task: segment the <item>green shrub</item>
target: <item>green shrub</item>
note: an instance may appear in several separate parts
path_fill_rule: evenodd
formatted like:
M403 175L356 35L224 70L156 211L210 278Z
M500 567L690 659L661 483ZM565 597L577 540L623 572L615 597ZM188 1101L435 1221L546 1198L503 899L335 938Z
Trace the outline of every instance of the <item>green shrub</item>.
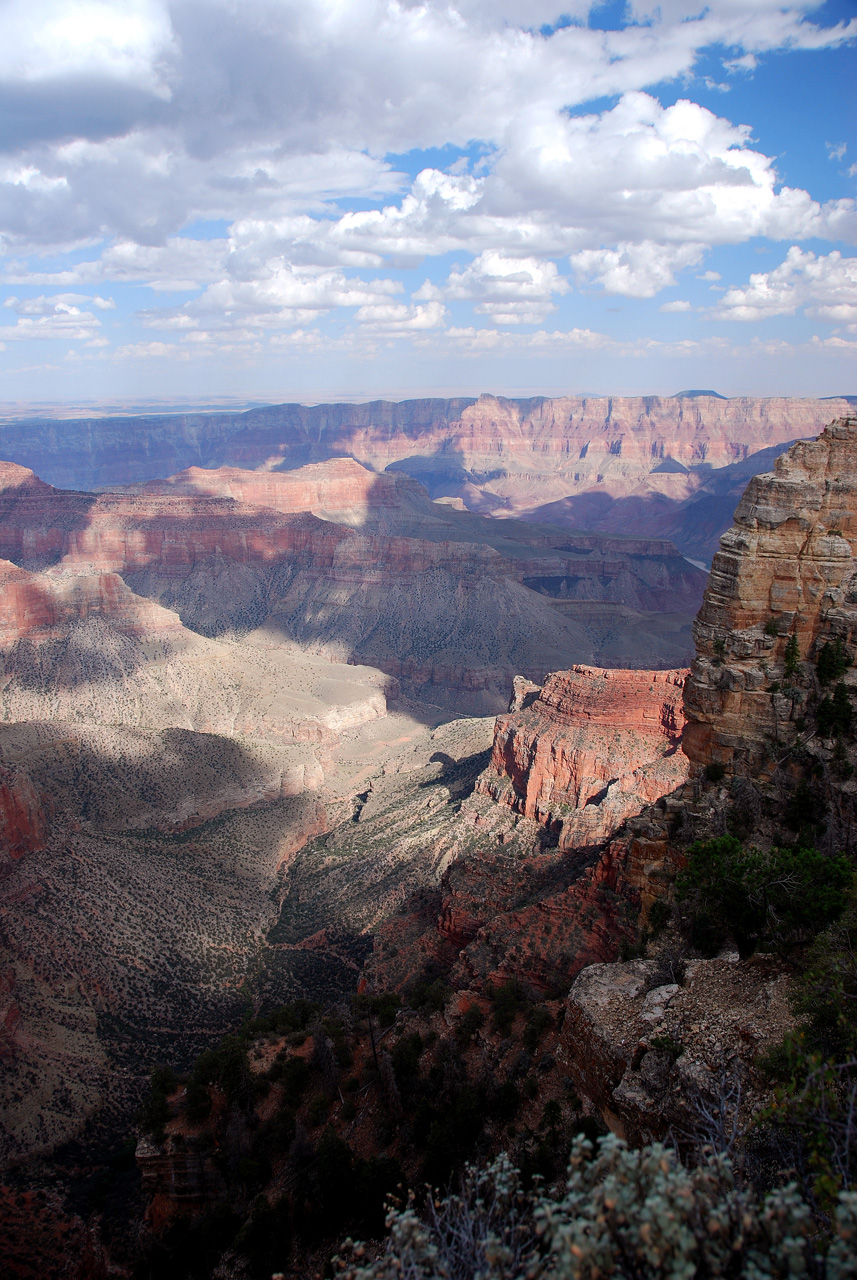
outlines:
M825 685L841 679L849 666L842 638L837 638L832 642L826 642L819 653L816 665L818 679L820 684Z
M311 1099L308 1105L307 1112L308 1123L313 1127L317 1127L326 1120L330 1109L330 1098L325 1092L317 1092Z
M432 981L420 980L412 984L407 991L407 997L409 1005L416 1010L423 1012L441 1012L451 996L451 989L439 978Z
M648 913L648 925L652 937L657 938L671 917L672 911L670 905L661 899L656 899L652 904Z
M843 912L854 873L846 856L829 857L811 848L772 849L766 852L753 848L745 850L734 836L726 836L694 844L690 849L687 868L677 879L676 896L686 910L686 924L691 941L703 954L714 955L729 936L733 938L744 958L760 945L781 951L811 940Z
M246 1044L240 1036L228 1035L216 1047L205 1051L198 1057L193 1067L188 1088L192 1086L201 1099L200 1086L217 1085L225 1094L230 1104L248 1104L252 1098L254 1081L250 1070Z
M501 1034L508 1034L516 1016L527 1005L526 997L519 983L513 978L498 987L485 988L492 1002L493 1021L494 1029Z
M716 1276L750 1280L813 1276L820 1280L846 1280L855 1276L854 1240L857 1229L857 1193L842 1193L834 1205L832 1234L822 1242L816 1234L810 1208L793 1185L776 1189L761 1200L738 1185L729 1159L708 1154L692 1171L680 1165L673 1151L656 1143L633 1151L611 1134L597 1146L580 1137L573 1144L566 1189L557 1196L537 1190L525 1193L519 1172L503 1154L486 1170L467 1169L460 1194L428 1200L424 1219L412 1205L389 1214L390 1235L386 1252L375 1262L349 1270L349 1280L440 1280L441 1276L463 1280L516 1280L524 1276L548 1280L680 1280Z
M459 1019L455 1028L456 1040L460 1048L466 1047L485 1022L485 1015L478 1005L472 1004Z
M530 1054L534 1053L547 1029L553 1025L554 1019L548 1010L542 1005L536 1005L530 1014L522 1038L524 1046Z
M415 1032L400 1038L391 1049L391 1058L397 1086L402 1090L406 1090L413 1082L419 1073L419 1060L424 1048L423 1040L419 1033Z
M720 762L711 762L705 766L704 773L705 779L710 782L716 782L720 781L724 778L726 770L724 764Z
M836 687L832 699L828 694L823 698L816 711L816 722L818 731L822 737L831 737L844 734L849 730L852 719L852 708L850 696L844 683L840 682Z
M306 1030L317 1020L321 1012L321 1006L312 1000L299 999L277 1007L270 1014L247 1020L242 1029L242 1037L248 1041L256 1040L265 1035L298 1033Z
M212 1101L207 1083L193 1075L189 1080L186 1088L184 1109L186 1117L190 1124L195 1125L203 1123L211 1113L212 1107Z
M492 1101L492 1112L499 1121L508 1121L514 1118L520 1106L521 1100L520 1094L516 1086L510 1079L502 1083L497 1090Z
M784 675L788 680L796 675L798 671L800 660L800 653L798 641L796 636L792 635L787 642L784 653Z
M148 1092L138 1109L137 1120L143 1132L150 1134L159 1141L163 1138L164 1128L171 1115L167 1097L178 1087L178 1078L171 1068L158 1066L151 1072Z
M284 1105L297 1107L308 1086L311 1074L310 1068L305 1058L295 1055L278 1058L268 1073L269 1080L280 1083Z
M808 1050L839 1061L849 1058L857 1058L857 899L852 891L845 912L817 938L807 957L807 966L798 983L793 1002L795 1012L802 1021L806 1046Z

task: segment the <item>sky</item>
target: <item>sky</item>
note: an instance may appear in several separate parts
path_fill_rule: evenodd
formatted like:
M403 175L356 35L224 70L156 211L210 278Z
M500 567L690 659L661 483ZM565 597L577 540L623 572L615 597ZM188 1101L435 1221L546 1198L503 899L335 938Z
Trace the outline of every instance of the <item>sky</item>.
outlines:
M280 400L456 394L664 394L709 387L727 395L857 395L857 0L628 0L447 0L0 0L0 403L227 397Z

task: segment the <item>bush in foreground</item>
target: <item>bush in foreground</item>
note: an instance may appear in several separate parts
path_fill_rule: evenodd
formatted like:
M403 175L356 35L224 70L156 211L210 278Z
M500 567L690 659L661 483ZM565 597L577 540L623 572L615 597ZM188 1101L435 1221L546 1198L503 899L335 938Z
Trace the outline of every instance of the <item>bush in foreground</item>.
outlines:
M569 1280L691 1280L695 1277L732 1277L751 1280L786 1277L838 1280L857 1277L857 1192L840 1192L830 1234L820 1239L809 1208L793 1184L770 1193L761 1201L737 1184L729 1159L712 1154L693 1170L683 1167L671 1151L657 1143L634 1151L612 1135L601 1140L596 1153L588 1140L579 1137L572 1148L565 1194L524 1193L518 1172L503 1154L485 1170L467 1169L460 1194L430 1201L422 1217L412 1205L389 1214L390 1235L385 1255L366 1267L342 1262L350 1280Z

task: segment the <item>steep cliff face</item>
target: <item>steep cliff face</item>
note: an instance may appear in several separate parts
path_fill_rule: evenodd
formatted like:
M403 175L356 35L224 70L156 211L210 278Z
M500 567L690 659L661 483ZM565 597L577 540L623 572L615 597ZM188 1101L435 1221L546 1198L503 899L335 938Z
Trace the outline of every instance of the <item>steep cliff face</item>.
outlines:
M722 537L702 607L694 625L696 655L685 689L685 750L697 771L719 764L731 772L759 777L769 774L802 729L807 694L800 677L826 641L842 640L849 658L853 657L857 623L857 569L854 546L857 535L857 418L832 422L815 441L799 443L779 458L772 472L753 478L736 510L734 526Z
M4 624L10 635L48 628L62 579L77 579L65 590L63 611L99 612L98 597L112 593L114 618L121 607L142 617L146 607L121 591L110 575L119 575L136 596L154 600L178 614L185 627L208 636L247 632L266 624L267 643L291 642L333 660L369 663L404 681L409 694L478 711L496 711L516 670L535 678L575 657L634 665L651 648L666 663L686 654L690 617L701 597L704 576L667 543L583 535L483 518L431 502L422 488L407 476L377 476L351 459L339 459L281 475L243 471L193 472L142 490L95 495L54 490L13 467L9 488L0 491L0 552L19 569L35 574L50 570L51 579L25 578L7 566ZM338 524L300 509L316 501L327 515L352 521ZM154 612L144 625L156 628Z
M0 453L47 476L53 484L81 488L144 481L192 467L234 466L256 470L289 469L333 457L351 456L381 472L391 463L428 484L433 496L447 486L473 485L477 492L525 508L617 481L627 490L646 476L651 489L667 492L682 479L682 468L704 467L699 483L707 481L710 469L730 465L761 449L816 433L831 417L849 413L848 402L777 398L647 397L569 397L514 400L484 394L477 399L423 400L306 406L291 404L265 407L240 414L198 414L69 420L60 424L45 419L5 423Z
M678 787L687 777L687 761L680 749L683 724L681 701L686 671L625 671L576 666L550 675L541 689L518 684L515 703L508 714L497 718L491 765L479 782L478 791L551 829L563 849L604 841L631 815Z

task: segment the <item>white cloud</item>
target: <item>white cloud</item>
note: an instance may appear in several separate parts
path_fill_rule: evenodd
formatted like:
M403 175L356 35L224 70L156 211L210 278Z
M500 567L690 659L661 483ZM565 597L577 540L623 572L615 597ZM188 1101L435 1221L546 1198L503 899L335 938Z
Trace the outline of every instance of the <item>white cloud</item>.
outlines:
M685 300L677 299L661 305L659 311L666 313L675 313L688 312L692 310L691 302Z
M81 340L100 345L104 342L99 333L101 322L91 311L83 310L79 304L91 304L102 310L112 308L112 301L103 299L71 294L48 296L21 299L11 296L4 301L4 308L14 311L19 316L14 325L0 325L0 337L4 342L52 339Z
M489 250L482 253L464 269L451 271L445 284L439 287L427 283L413 296L476 300L475 313L490 317L496 324L539 323L553 309L552 294L566 294L570 287L567 280L560 275L554 262L540 260L533 256L516 258Z
M160 86L157 64L168 51L175 51L167 5L150 0L40 0L37 8L28 0L5 0L2 17L3 38L0 42L0 77L27 82L44 82L60 76L100 75L150 88Z
M751 274L748 286L728 289L712 314L719 320L757 321L773 316L793 314L800 309L805 309L808 316L832 323L857 322L857 258L843 257L839 251L817 256L792 245L781 265L769 272Z
M41 296L20 299L14 296L6 297L2 307L12 309L19 315L48 315L61 314L80 315L80 304L95 306L99 310L115 310L115 302L111 299L105 299L99 296L66 293L49 296Z
M640 298L652 297L663 288L675 284L675 272L686 267L696 265L702 257L703 249L702 245L664 246L651 241L638 244L621 244L615 249L584 250L571 256L571 262L579 278L584 281L589 280L603 287L606 292Z
M85 248L54 272L10 262L6 280L65 290L109 280L144 285L160 292L202 292L188 304L145 311L144 324L172 333L184 348L249 350L271 330L311 334L322 315L345 307L364 335L435 335L447 321L444 302L465 301L495 325L542 324L570 284L556 262L568 257L578 287L648 298L700 263L709 247L751 239L857 238L855 201L816 202L807 191L781 187L773 160L752 147L750 131L686 99L664 108L645 87L693 76L701 54L723 49L726 74L749 73L769 50L836 46L857 33L857 21L825 29L812 24L813 0L657 0L631 0L624 30L600 30L597 0L552 5L537 0L184 0L5 0L0 21L0 247L18 256ZM73 322L95 342L97 299L57 292L41 312L20 310L17 332L45 335ZM481 161L426 169L410 183L395 168L394 157L420 147L480 149ZM446 253L459 257L446 279L406 299L391 272ZM848 298L812 296L818 318L850 323ZM732 292L722 302L723 315L770 306ZM619 97L611 111L574 115L582 105L604 95ZM801 292L796 280L771 280L765 288L787 300ZM573 23L544 36L538 28L558 20L558 7ZM153 356L158 344L131 343L121 350ZM229 224L212 239L200 222Z
M446 310L439 301L429 301L424 305L410 306L403 304L369 304L362 307L356 312L356 319L364 326L372 330L393 333L402 333L435 329L443 326L446 316Z
M366 280L346 276L342 270L296 269L280 258L257 267L257 278L219 280L207 287L200 296L178 309L156 309L143 313L143 321L149 327L186 331L201 328L209 328L300 326L317 319L319 315L339 307L358 308L366 307L402 292L401 282L388 278Z

